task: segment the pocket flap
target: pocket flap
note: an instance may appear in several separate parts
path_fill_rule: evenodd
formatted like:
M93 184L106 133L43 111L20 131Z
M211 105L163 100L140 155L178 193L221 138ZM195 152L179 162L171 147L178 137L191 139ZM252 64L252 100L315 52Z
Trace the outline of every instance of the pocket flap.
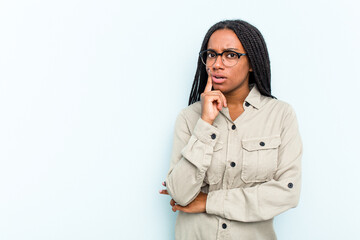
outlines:
M261 137L257 138L245 139L242 140L242 147L248 151L253 151L265 149L269 149L276 148L280 145L281 141L281 139L279 135L275 136Z

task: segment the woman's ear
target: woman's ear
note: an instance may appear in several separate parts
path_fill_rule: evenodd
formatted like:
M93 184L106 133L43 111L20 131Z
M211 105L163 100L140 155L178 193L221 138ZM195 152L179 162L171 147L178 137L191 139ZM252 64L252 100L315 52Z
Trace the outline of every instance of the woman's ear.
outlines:
M252 66L249 62L249 72L253 72Z

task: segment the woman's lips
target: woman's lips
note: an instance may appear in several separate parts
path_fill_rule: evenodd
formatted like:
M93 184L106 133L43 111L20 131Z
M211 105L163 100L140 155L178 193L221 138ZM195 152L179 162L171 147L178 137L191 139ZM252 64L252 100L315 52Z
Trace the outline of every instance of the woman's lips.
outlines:
M224 82L226 79L225 77L215 77L214 75L210 76L212 77L212 81L215 83L219 84Z

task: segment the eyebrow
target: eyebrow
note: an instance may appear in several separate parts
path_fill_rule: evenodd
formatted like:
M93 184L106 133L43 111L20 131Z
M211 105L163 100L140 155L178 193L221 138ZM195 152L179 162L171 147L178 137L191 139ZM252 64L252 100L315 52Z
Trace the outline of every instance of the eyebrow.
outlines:
M223 51L232 50L242 51L240 49L234 48L225 48L227 49L223 49ZM214 49L210 48L207 50L211 50L216 51Z

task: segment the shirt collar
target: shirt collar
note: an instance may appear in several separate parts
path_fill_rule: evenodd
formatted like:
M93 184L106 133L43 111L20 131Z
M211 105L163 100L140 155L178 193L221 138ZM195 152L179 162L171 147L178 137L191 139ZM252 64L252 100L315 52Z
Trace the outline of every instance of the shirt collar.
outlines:
M249 86L250 91L248 95L245 99L244 102L248 102L251 105L256 109L258 110L261 106L261 94L258 89L256 84L254 83L250 83ZM229 109L227 107L223 107L220 111L220 113L221 113L232 122L233 122L231 118L229 113ZM216 118L214 124L215 125L217 126L216 120Z
M259 90L258 89L257 85L254 83L250 83L252 84L249 84L250 91L248 95L245 99L246 100L244 101L249 103L257 109L259 109L261 106L261 94Z

